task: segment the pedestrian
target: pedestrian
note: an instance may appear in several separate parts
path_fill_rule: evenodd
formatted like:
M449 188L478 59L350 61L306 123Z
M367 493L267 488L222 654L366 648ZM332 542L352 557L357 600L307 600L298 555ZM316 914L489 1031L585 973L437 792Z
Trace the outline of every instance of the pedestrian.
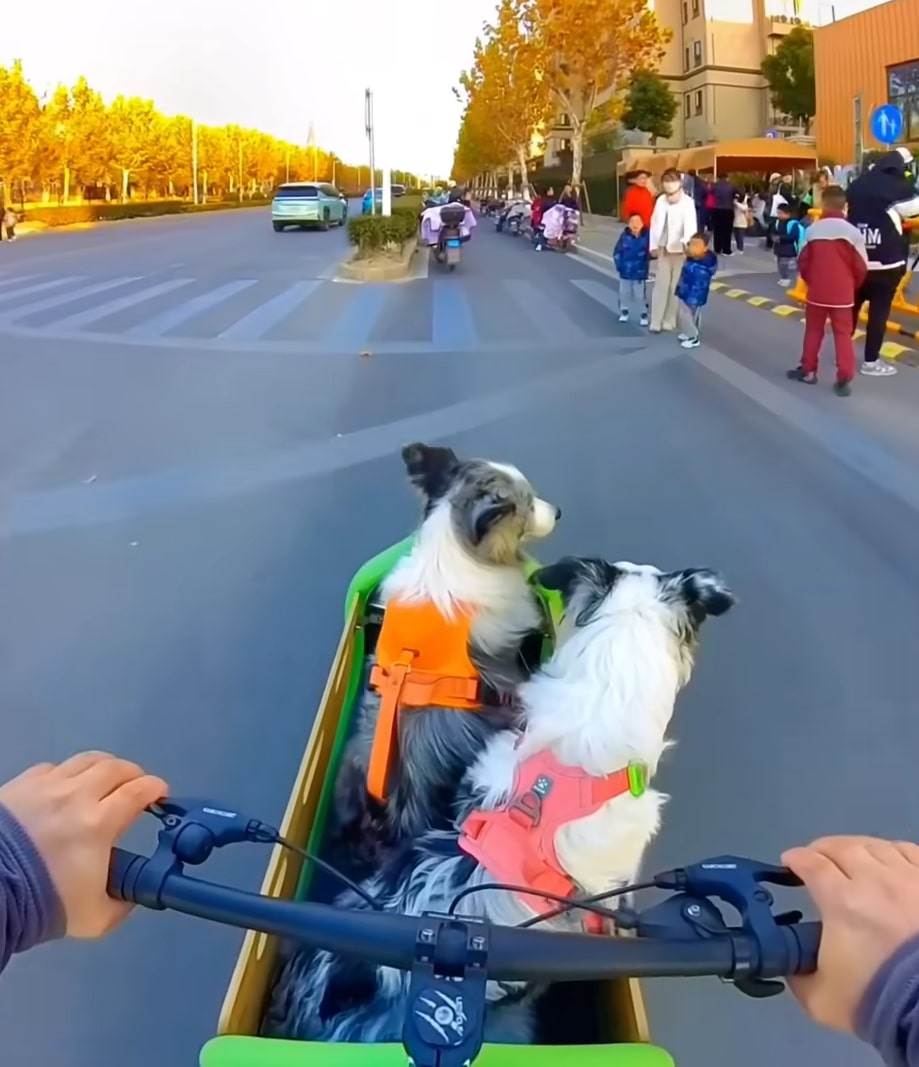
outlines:
M621 204L621 217L627 222L634 213L639 215L645 228L650 228L651 218L655 199L650 184L650 172L643 170L637 170L626 174L628 185Z
M767 221L767 231L765 243L765 247L772 249L779 218L779 211L782 206L787 204L792 200L791 176L783 177L777 173L773 173L770 177L769 185Z
M847 193L849 221L860 229L865 239L868 257L868 273L854 300L853 331L857 325L862 304L868 303L868 319L861 373L871 376L889 376L896 373L895 367L879 358L894 295L907 267L909 248L908 236L903 231L903 220L919 216L919 196L906 174L913 161L908 149L900 148L882 155L870 169L852 182Z
M749 200L746 191L738 190L735 196L733 207L733 232L737 255L743 255L745 237L751 221L750 214Z
M798 207L792 202L782 203L778 208L776 224L773 239L773 248L776 259L779 287L788 288L791 284L791 274L805 230L800 221L795 216Z
M640 326L647 326L649 321L646 290L649 273L649 231L640 215L636 211L628 220L627 228L620 234L613 251L613 261L619 275L619 322L628 322L632 311L638 307L640 316L639 322Z
M559 202L563 206L573 210L579 210L579 201L573 186L569 182L563 189Z
M3 223L5 227L7 239L13 242L16 238L15 229L18 221L18 217L12 207L8 207L3 215Z
M820 349L828 319L834 337L836 368L835 393L840 396L849 396L855 372L855 354L852 336L852 316L857 294L868 272L868 255L861 231L845 218L846 192L840 186L827 186L822 191L822 216L807 229L798 259L798 269L808 287L802 355L799 365L788 373L789 379L816 385Z
M711 203L710 216L715 256L730 256L732 252L732 237L734 226L734 203L738 191L734 184L726 176L716 180L710 192Z
M654 206L649 235L649 255L657 261L656 277L652 290L650 317L650 330L653 334L676 329L678 302L675 293L684 261L686 246L699 229L695 205L692 198L683 191L679 172L669 168L662 175L662 192Z
M678 301L678 323L681 331L678 337L683 349L697 348L700 343L701 313L708 299L712 279L717 270L718 259L709 247L707 236L700 232L693 235L687 245L686 254L676 290Z

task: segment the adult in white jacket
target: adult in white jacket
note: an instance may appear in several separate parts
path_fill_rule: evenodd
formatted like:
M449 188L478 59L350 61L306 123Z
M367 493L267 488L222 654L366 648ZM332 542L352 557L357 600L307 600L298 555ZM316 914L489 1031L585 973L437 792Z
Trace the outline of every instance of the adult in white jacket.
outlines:
M649 245L651 255L657 259L656 277L652 292L650 320L650 332L675 331L678 303L675 293L684 261L686 246L697 230L697 215L693 198L683 191L681 176L676 170L670 169L663 172L661 186L663 191L656 201L651 218Z

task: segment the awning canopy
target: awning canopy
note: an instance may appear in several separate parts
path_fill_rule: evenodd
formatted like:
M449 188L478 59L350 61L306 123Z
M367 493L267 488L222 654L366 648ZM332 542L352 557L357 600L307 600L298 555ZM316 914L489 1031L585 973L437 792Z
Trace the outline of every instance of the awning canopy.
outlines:
M658 177L667 169L671 167L677 167L680 154L680 151L669 151L654 154L644 157L630 159L619 163L617 169L621 175L637 171L646 171L652 175Z
M757 171L783 171L797 169L817 169L817 149L779 139L753 138L744 140L714 144L685 150L679 153L678 168L683 171L712 172L722 175L732 172Z

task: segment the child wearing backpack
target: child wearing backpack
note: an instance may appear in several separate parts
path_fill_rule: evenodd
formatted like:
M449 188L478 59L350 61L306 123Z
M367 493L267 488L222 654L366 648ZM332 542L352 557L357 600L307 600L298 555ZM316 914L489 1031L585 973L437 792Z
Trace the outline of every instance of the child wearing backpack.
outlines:
M778 285L783 288L788 288L791 284L791 276L804 234L804 227L797 217L797 205L789 202L778 206L773 248L776 258L778 277Z

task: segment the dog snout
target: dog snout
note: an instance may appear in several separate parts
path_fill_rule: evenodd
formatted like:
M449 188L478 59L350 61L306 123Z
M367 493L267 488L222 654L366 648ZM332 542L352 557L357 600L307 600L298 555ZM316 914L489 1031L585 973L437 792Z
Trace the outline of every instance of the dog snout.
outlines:
M561 509L538 498L534 500L531 518L528 531L531 537L539 538L548 536L553 530L557 521L561 514Z

